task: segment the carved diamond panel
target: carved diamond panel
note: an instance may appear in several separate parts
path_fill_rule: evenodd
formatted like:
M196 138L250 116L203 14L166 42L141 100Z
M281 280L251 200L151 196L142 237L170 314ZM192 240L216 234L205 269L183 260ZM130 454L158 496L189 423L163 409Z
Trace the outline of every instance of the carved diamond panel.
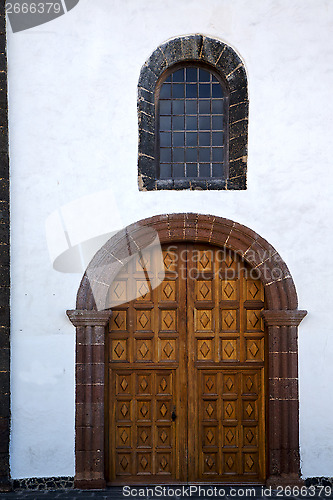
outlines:
M243 419L245 420L249 420L254 421L252 420L257 420L258 417L257 412L257 401L251 400L244 400L242 401L243 409Z
M249 300L263 301L264 299L264 292L262 283L258 280L252 280L248 279L246 282L246 299Z
M248 373L243 373L242 376L242 393L245 394L258 394L258 375L255 373L250 373L252 372Z
M109 295L109 299L111 303L111 304L122 303L126 303L128 299L127 298L127 282L124 280L120 281L114 280L116 281L113 281L110 287Z
M146 420L146 421L151 419L151 403L152 402L144 400L146 401L137 401L137 420L139 421Z
M238 347L238 341L235 339L230 339L228 340L222 339L221 344L221 360L226 361L235 361L239 360Z
M138 453L137 456L137 469L138 474L150 474L152 473L151 466L151 453Z
M127 347L127 343L125 339L113 339L111 343L111 357L112 361L122 361L126 360Z
M237 474L238 470L238 464L237 457L236 453L224 453L223 456L223 473L228 474Z
M128 374L124 374L126 375L116 375L116 380L117 394L119 395L130 394L131 392L132 377Z
M253 474L257 474L258 470L258 457L257 453L244 453L243 455L244 473Z
M216 474L218 472L217 463L217 454L215 453L205 453L203 454L204 460L204 473Z
M131 417L131 405L130 401L118 401L117 404L117 417L118 421L130 421Z
M160 330L163 331L175 331L177 330L177 326L176 319L177 311L175 310L161 310L160 313Z
M152 444L151 428L149 427L143 427L139 426L136 431L137 435L137 447L140 448L151 448Z
M261 316L261 311L259 310L246 310L246 325L247 331L263 331L263 320Z
M118 453L116 459L116 469L117 475L123 476L126 475L130 475L131 473L131 457L130 453L126 454L120 453Z
M256 427L244 427L243 430L243 441L245 446L254 446L254 447L258 446L258 428Z
M176 361L178 356L177 357L176 340L174 339L159 339L159 361L162 362L172 362Z
M139 255L137 256L136 261L136 270L144 272L152 270L151 269L151 256L147 251L143 251L141 254L141 256Z
M121 311L114 310L110 321L110 331L126 331L127 325L126 319L126 315L127 311L125 310L119 310Z
M153 351L152 349L153 341L150 339L137 339L135 340L136 350L136 360L139 361L147 362L152 360Z
M170 250L171 251L163 251L163 260L165 268L165 271L170 272L174 272L176 268L177 254Z
M263 339L255 338L257 339L251 339L247 338L246 341L246 350L247 360L256 361L263 361L264 359L264 348Z
M170 452L163 451L162 453L157 453L157 473L161 475L170 475L170 474L172 470L172 456Z
M229 281L222 280L221 283L221 291L222 289L221 298L223 300L231 300L235 301L238 300L238 281L234 280L227 280Z
M212 361L213 359L213 341L210 339L197 339L197 359L201 361Z
M172 374L168 374L166 373L164 374L157 374L156 381L156 393L157 395L170 396L172 393Z
M203 394L216 394L217 392L217 386L216 381L217 375L213 373L208 373L210 374L205 374L203 377L203 386L202 390Z
M131 443L131 427L118 427L116 430L116 435L117 447L120 448L130 448L132 444Z
M222 332L227 331L231 331L236 332L238 327L237 314L237 310L221 310L221 330Z
M225 400L227 401L223 401L224 413L223 411L224 419L227 420L234 420L237 418L236 413L236 403L235 401L231 401Z
M196 283L196 300L199 301L211 301L212 299L212 283L211 281L207 281L197 280Z
M149 310L136 310L136 329L139 331L147 331L151 330L151 311Z
M161 283L161 288L160 292L162 301L175 301L176 299L176 282L174 281L170 281L164 280L162 284Z
M147 282L146 280L137 280L136 283L136 299L139 301L150 301L151 299L151 295L150 286Z
M237 431L238 433L237 427L229 427L223 426L223 445L226 447L232 447L237 446Z
M149 395L147 394L152 394L151 380L152 376L150 374L147 374L143 375L137 375L137 383L136 387L137 387L136 391L138 395L142 394Z
M212 331L213 326L212 319L212 310L207 310L195 309L195 317L196 331L200 332L201 331Z
M169 420L171 419L170 402L168 401L158 401L157 404L157 417L156 415L157 420Z
M214 251L209 249L210 250L201 250L197 251L195 256L194 257L196 261L197 259L197 265L198 269L200 272L204 271L211 272L213 267Z
M223 381L223 393L228 395L237 393L238 388L237 390L238 385L237 380L237 375L236 375L232 373L228 374L224 374L222 375Z
M208 446L214 446L218 444L217 442L218 440L218 428L216 427L205 427L204 429L205 445Z
M157 445L159 448L163 448L170 447L171 445L171 435L172 431L170 427L158 427L157 430Z
M214 400L210 401L205 401L204 404L204 413L203 417L205 421L206 420L216 419L216 414L217 416L216 409L216 403L218 403Z

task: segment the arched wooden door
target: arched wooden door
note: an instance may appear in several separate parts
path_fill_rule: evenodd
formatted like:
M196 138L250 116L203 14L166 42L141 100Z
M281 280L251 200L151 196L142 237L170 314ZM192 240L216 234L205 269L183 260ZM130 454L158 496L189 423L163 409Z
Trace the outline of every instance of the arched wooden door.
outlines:
M163 246L164 275L157 255L146 254L129 262L112 284L109 298L113 311L107 340L108 370L106 427L107 431L107 479L111 484L187 482L263 482L265 478L265 334L260 312L264 307L264 293L262 284L247 264L233 252L216 247L192 243ZM164 281L154 290L148 282L159 276Z

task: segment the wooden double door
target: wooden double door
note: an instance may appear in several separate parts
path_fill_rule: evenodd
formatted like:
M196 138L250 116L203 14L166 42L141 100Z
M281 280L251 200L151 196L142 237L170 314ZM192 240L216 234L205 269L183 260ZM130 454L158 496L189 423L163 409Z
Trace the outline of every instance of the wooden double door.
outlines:
M109 298L113 311L107 340L108 368L106 427L107 477L111 484L197 482L260 482L265 480L265 333L260 313L264 306L264 291L262 285L245 262L234 253L217 247L189 243L162 247L162 253L155 250L146 251L130 261L122 270L112 284Z

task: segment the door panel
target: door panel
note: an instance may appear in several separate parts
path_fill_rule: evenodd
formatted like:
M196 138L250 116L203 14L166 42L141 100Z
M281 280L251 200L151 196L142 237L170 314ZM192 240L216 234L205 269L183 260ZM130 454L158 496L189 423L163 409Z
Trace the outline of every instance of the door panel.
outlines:
M260 281L251 275L249 267L234 253L217 248L200 245L192 245L188 249L187 302L189 364L188 369L189 379L195 381L189 385L189 411L191 415L191 427L194 419L194 432L190 433L189 448L190 463L195 465L188 470L189 481L257 481L265 477L264 361L264 330L260 312L264 305L263 287Z
M186 247L181 245L169 251L163 250L164 270L160 265L160 259L152 252L136 257L119 273L110 290L109 305L113 310L113 315L109 325L108 346L109 367L108 382L108 413L107 417L108 439L108 479L112 484L121 483L186 481L187 477L182 462L185 453L187 436L186 391L187 371L185 347L186 341L186 279L180 280L179 276L187 275L181 268L182 264L178 254ZM164 275L164 279L157 288L152 288L150 283ZM174 421L171 415L177 411L177 417ZM132 299L126 303L128 296Z
M235 253L216 247L190 243L163 247L164 272L160 266L158 257L152 253L139 256L127 264L110 287L109 303L113 310L107 343L109 363L107 401L108 411L107 418L108 479L113 484L201 481L206 482L259 481L265 479L265 343L264 328L260 313L264 306L264 291L261 282L250 273L250 268ZM152 288L150 284L159 277L163 280L157 288Z

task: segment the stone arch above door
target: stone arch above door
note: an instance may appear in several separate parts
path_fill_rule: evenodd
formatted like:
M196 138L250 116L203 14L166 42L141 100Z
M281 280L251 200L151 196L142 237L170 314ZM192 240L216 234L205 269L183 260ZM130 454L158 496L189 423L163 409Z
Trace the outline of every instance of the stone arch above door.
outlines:
M263 314L268 334L268 465L267 485L300 483L299 443L297 327L307 312L299 310L295 285L286 265L277 252L269 243L249 228L230 220L214 216L188 213L180 214L162 215L143 220L129 226L108 241L95 256L88 267L79 287L76 310L66 311L76 330L76 486L83 488L105 487L104 420L104 377L105 365L104 346L105 328L112 312L105 309L109 287L127 256L140 250L157 235L161 243L188 241L207 243L233 250L256 270L265 288L267 307Z

